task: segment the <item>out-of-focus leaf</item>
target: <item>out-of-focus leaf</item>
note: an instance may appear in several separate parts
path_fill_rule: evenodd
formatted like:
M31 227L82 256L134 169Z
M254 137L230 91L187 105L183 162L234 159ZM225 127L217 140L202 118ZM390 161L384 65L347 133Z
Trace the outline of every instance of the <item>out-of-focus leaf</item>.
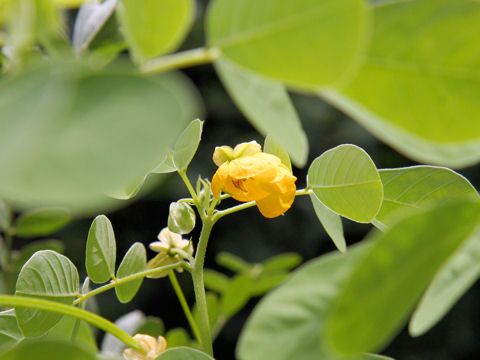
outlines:
M71 304L79 292L79 280L77 270L71 261L64 256L49 250L45 250L35 253L23 267L18 277L15 295L34 297L47 300L56 301L63 304ZM55 325L61 319L61 315L51 312L40 311L35 309L23 308L16 308L16 313L19 326L23 334L27 337L34 337L42 335Z
M209 269L204 269L204 278L205 286L209 289L220 293L224 293L228 288L230 284L230 280L227 276L222 273Z
M435 325L450 309L456 302L474 283L480 276L480 230L477 230L448 261L442 267L436 275L423 296L410 321L409 327L409 331L412 336L418 336L423 334Z
M180 45L187 34L191 26L195 9L195 1L191 0L120 0L117 12L122 29L131 49L138 58L142 59L155 57L169 52L174 50Z
M274 140L273 140L272 136L268 135L267 135L264 142L263 150L264 152L272 154L280 158L283 164L288 167L291 172L292 172L292 167L289 155L288 154L282 146Z
M183 131L177 140L173 152L173 163L177 170L182 171L186 170L186 169L192 160L196 152L200 142L202 134L203 126L203 121L196 119L190 123L188 127Z
M25 263L37 252L43 250L49 250L53 251L57 253L62 253L64 249L64 245L61 241L53 239L49 239L45 240L41 240L30 243L22 248L20 251L16 251L12 253L12 262L15 268L15 270L19 272Z
M97 353L97 348L96 341L92 329L88 323L65 315L48 333L47 339L52 340L62 340L65 342L72 342L78 345L92 353Z
M336 305L326 326L326 337L333 350L347 354L365 351L373 351L384 347L401 328L424 290L437 272L446 261L472 233L480 223L480 201L463 201L440 206L406 217L397 222L386 232L374 232L371 237L373 246L357 265L348 278L348 283L342 290L335 301Z
M336 213L355 221L367 223L373 220L379 211L383 201L383 188L378 171L368 154L362 149L354 145L344 144L327 151L313 161L308 172L308 185L323 204Z
M262 272L270 272L282 270L290 270L301 264L303 258L299 254L295 253L285 253L283 254L277 255L270 258L265 261L262 266Z
M251 296L255 283L253 279L247 275L236 275L230 283L228 288L223 295L221 299L220 308L220 314L225 317L229 317L232 316L240 310L247 303Z
M87 49L90 43L94 38L112 14L117 4L117 0L107 0L101 3L97 0L84 3L80 8L76 16L72 38L72 44L76 53L79 53Z
M364 46L368 24L368 5L365 1L355 0L273 0L259 2L255 0L217 0L211 1L207 21L207 33L209 45L220 48L224 56L240 65L267 76L297 87L316 87L329 85L339 80L357 60L360 51Z
M71 214L67 209L61 208L41 208L33 210L24 213L16 220L14 226L16 235L22 237L34 237L48 235L53 233L59 230L68 224L72 218Z
M396 220L401 214L413 209L424 208L435 203L445 202L460 197L466 197L479 198L478 193L468 180L459 174L447 168L428 166L415 166L406 168L392 169L383 169L379 171L384 188L384 198L381 209L376 217L375 222L379 222L379 225L384 228Z
M233 254L226 252L220 252L216 257L216 262L220 265L232 271L241 273L242 272L246 272L251 271L252 265L246 262L239 257Z
M262 274L256 280L255 278L254 284L251 295L254 296L260 296L266 293L280 284L288 278L289 274L285 271L279 271L271 273L273 272Z
M376 136L406 155L418 161L454 167L463 167L474 164L480 160L480 104L478 97L480 86L477 74L480 69L476 36L471 36L480 22L480 2L471 0L421 0L417 1L397 1L387 5L374 8L374 21L373 38L364 63L351 81L335 90L321 93L324 98L351 116Z
M215 324L216 326L218 319L219 321L219 298L215 293L211 292L207 292L206 295L206 300L210 327L211 329L215 329ZM198 310L196 306L194 306L192 310L192 311L194 318L197 322L197 324L200 320L199 319Z
M319 200L315 194L311 194L310 197L317 217L327 233L330 237L339 251L344 253L346 250L346 242L344 237L342 221L339 215L333 212L328 208Z
M147 262L146 251L143 244L137 242L132 245L124 257L117 271L117 279L120 279L144 270ZM115 289L118 298L123 304L131 301L139 289L144 279L142 278L117 286Z
M163 322L160 318L151 316L149 316L145 318L145 322L141 325L135 330L135 333L147 334L153 336L153 337L157 337L165 333L165 327Z
M179 347L168 349L155 359L157 360L214 360L212 357L199 350L187 347Z
M0 134L0 152L4 155L0 159L0 196L18 205L29 206L61 205L82 212L112 204L112 200L103 195L136 181L154 168L166 153L168 148L195 112L199 111L197 93L192 90L192 84L176 73L149 78L121 71L97 73L59 65L54 67L42 68L14 77L3 78L0 82L0 92L6 95L0 99L0 111L2 115L2 130Z
M363 246L355 247L346 254L342 255L338 253L326 255L313 260L292 273L291 278L263 298L250 317L241 334L237 349L237 357L241 360L274 359L279 360L324 360L357 360L378 359L372 355L357 355L349 357L336 356L329 353L323 342L323 332L325 320L335 303L333 301L336 294L341 288L345 278L367 249Z
M156 166L152 172L157 173L170 173L176 171L175 164L174 166L173 159L173 154L169 153L165 155L164 156L160 163Z
M63 359L76 360L96 360L95 354L84 349L84 347L76 344L56 340L38 339L34 340L23 341L20 345L11 350L7 353L2 355L2 360L24 360L28 359L37 360L47 360L58 359L60 354Z
M17 344L23 339L23 335L20 330L17 323L16 317L15 310L12 309L0 312L0 354L4 353L13 347Z
M290 154L295 164L300 167L304 166L308 155L308 140L303 130L297 113L284 86L280 83L267 79L249 71L243 70L232 62L222 59L216 62L216 69L224 85L232 98L241 111L260 133L271 137ZM284 157L280 157L288 167L291 162Z
M172 348L182 346L186 346L190 343L190 338L188 334L185 329L181 328L175 328L168 331L165 336L169 348Z
M112 225L108 218L103 215L99 215L94 220L90 228L87 241L86 252L86 267L88 275L93 282L100 283L106 282L115 276L116 248L116 243Z
M10 210L7 205L3 200L0 200L0 232L5 231L10 228L11 218L11 214Z
M128 313L119 318L115 321L115 325L127 333L132 336L138 331L135 331L145 324L147 318L145 316L142 312L138 310L133 311ZM120 355L125 347L123 343L112 335L108 333L104 335L101 345L101 354L107 356Z

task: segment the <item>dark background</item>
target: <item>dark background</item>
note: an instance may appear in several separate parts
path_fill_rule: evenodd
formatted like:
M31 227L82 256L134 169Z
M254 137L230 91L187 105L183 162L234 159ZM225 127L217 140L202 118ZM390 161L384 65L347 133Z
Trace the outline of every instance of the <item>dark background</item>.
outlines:
M206 267L226 271L215 264L215 255L222 250L233 253L250 262L262 261L276 254L287 252L299 252L305 261L336 249L319 223L308 198L300 196L285 216L274 219L264 219L255 207L221 220L214 229L207 254ZM439 360L466 360L480 358L480 287L478 283L460 300L449 314L433 329L425 335L418 338L410 338L405 329L383 353L400 360L434 359ZM219 81L211 65L206 65L184 70L199 89L205 103L206 111L203 139L197 154L189 170L190 179L194 182L199 174L210 179L216 168L211 159L215 146L230 145L253 140L263 143L263 139L235 107ZM292 98L300 116L310 144L310 162L326 150L343 143L353 143L365 149L379 168L408 166L416 164L380 142L347 116L315 97L293 94ZM158 233L167 224L168 208L170 202L189 195L177 174L150 177L148 186L152 192L139 195L122 208L107 214L113 223L118 245L118 260L132 243L138 241L146 245L155 240ZM146 279L139 293L131 303L124 305L119 303L112 291L97 297L100 308L100 313L112 321L131 310L140 309L146 314L161 317L168 329L180 326L189 328L168 280L152 280ZM85 277L84 262L86 238L93 217L74 221L57 236L66 244L66 255L71 258ZM249 302L246 309L229 321L214 345L217 359L233 359L236 340L247 317L257 300ZM200 10L193 31L182 48L188 49L204 45L203 12L205 1L201 1ZM346 238L349 245L361 240L373 226L344 221ZM459 170L476 188L480 188L480 175L477 167ZM179 279L191 305L194 299L192 286L188 275L180 274ZM294 169L298 188L305 187L306 169Z

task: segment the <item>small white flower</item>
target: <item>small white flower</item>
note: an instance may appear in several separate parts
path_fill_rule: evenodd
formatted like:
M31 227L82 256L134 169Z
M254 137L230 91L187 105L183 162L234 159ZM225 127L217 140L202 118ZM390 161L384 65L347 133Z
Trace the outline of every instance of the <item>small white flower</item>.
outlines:
M167 343L165 337L160 336L156 339L150 335L140 334L136 334L133 338L139 343L141 347L147 351L146 356L130 348L125 350L123 354L127 360L153 360L157 358L167 347Z

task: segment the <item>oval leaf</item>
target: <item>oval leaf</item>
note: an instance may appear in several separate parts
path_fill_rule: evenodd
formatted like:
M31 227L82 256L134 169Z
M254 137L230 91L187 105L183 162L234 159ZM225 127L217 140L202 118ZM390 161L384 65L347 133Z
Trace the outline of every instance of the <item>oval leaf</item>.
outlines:
M220 314L227 318L234 315L236 313L247 303L250 298L255 284L254 280L250 277L246 275L236 275L230 282L228 287L224 293L221 300L220 309Z
M340 290L346 276L358 261L359 257L368 249L363 245L355 247L345 255L331 254L315 259L293 272L291 278L263 298L250 317L241 334L237 350L237 357L242 360L272 359L281 360L313 360L317 359L340 360L363 360L373 358L366 355L361 355L345 358L330 354L322 341L322 337L325 320L335 303L333 301L336 293Z
M384 6L374 8L374 27L372 43L364 63L352 81L335 91L321 93L324 98L351 116L376 136L406 155L418 161L454 167L463 167L474 164L480 160L480 105L478 98L480 87L479 77L474 76L480 69L477 39L472 35L472 29L477 29L480 22L480 2L469 0L426 0L422 1L396 1Z
M480 221L480 202L470 202L466 201L442 206L410 216L399 221L384 233L376 231L371 237L374 245L356 266L348 278L348 283L341 292L336 300L336 305L326 326L326 336L333 349L341 353L355 353L363 351L373 351L384 347L401 328L424 290L442 265L472 233Z
M209 45L220 48L223 55L243 66L264 75L284 82L291 85L305 87L329 85L338 80L350 67L357 58L359 51L363 47L368 23L368 5L362 0L287 0L265 1L260 4L257 0L216 0L211 3L207 20L207 33Z
M303 258L299 254L295 253L286 253L277 255L268 259L263 263L262 268L262 273L269 272L274 272L284 270L290 270L301 264Z
M168 349L155 359L158 360L214 360L212 357L198 350L192 348L186 347L177 347L175 348Z
M344 237L343 228L342 222L340 216L333 212L328 208L313 194L310 197L317 217L327 233L330 237L339 251L344 253L346 250L346 242Z
M200 142L203 128L203 121L196 119L190 123L186 129L181 134L176 142L173 154L173 162L176 169L180 171L185 171L192 160L196 152Z
M414 166L412 167L393 169L383 169L379 171L384 188L384 198L381 209L376 217L375 221L380 223L381 228L388 226L401 214L413 209L424 208L434 203L446 202L456 198L465 197L479 198L478 193L468 180L459 174L447 168L428 166ZM396 216L391 216L394 212Z
M0 153L6 154L0 158L0 197L22 206L64 206L82 213L111 205L114 201L103 195L136 181L154 168L195 111L198 97L191 89L192 85L177 74L168 74L150 79L120 71L112 71L105 73L81 73L79 67L73 69L59 65L54 68L44 68L15 77L4 77L0 82L0 92L7 94L0 99L0 112L2 116L2 130L0 134Z
M191 0L120 0L117 12L122 29L131 49L136 56L141 59L156 57L174 50L180 45L191 26L195 9L195 2Z
M117 273L117 279L120 280L120 279L142 271L145 269L147 261L146 252L144 245L137 242L132 245L126 254L119 267ZM141 278L136 280L120 285L115 288L116 294L121 303L126 303L131 301L142 284L143 278Z
M35 253L23 267L18 277L15 295L35 297L58 302L64 304L71 304L79 292L79 279L77 270L71 261L64 256L50 250L45 250ZM27 337L34 337L42 335L55 325L61 319L61 315L51 312L47 312L26 308L16 308L16 313L19 326L23 334Z
M296 165L300 167L305 165L308 154L308 140L303 130L297 113L284 86L280 83L269 80L249 71L244 70L224 58L215 63L215 67L224 85L235 103L245 116L260 133L270 136L288 151Z
M99 215L94 220L89 230L86 249L86 267L88 275L93 282L102 283L107 281L114 277L115 272L116 250L116 243L112 225L108 218L103 215Z
M26 359L39 360L47 360L58 359L60 354L63 359L76 360L97 360L94 354L85 350L82 346L76 344L59 341L41 339L39 340L33 340L22 342L21 344L2 356L2 360L22 360Z
M37 209L23 213L15 222L15 235L22 237L34 237L48 235L57 231L64 227L71 221L72 217L69 211L63 208L40 208L42 209Z
M367 223L374 219L381 207L383 198L383 188L378 171L368 154L362 149L354 145L347 144L338 146L324 153L313 161L308 172L308 185L323 204L335 212L345 217L358 222Z
M444 317L444 316L456 302L475 282L480 276L480 230L477 230L470 238L448 261L440 270L436 275L423 296L411 319L409 326L409 331L412 336L419 336L425 333Z

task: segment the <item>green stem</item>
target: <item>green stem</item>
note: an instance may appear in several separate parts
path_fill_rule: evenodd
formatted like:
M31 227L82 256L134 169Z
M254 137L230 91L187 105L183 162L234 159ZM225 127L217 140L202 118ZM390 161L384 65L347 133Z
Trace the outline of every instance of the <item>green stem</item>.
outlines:
M183 310L191 328L194 335L199 343L201 338L200 333L198 329L197 324L190 310L190 308L186 300L180 285L173 270L171 271L169 273L169 278Z
M213 356L213 351L211 334L206 297L203 275L203 270L206 251L208 241L214 222L211 218L204 218L203 224L195 258L195 262L191 271L194 287L196 300L196 304L199 317L200 339L200 345L207 354Z
M215 223L217 221L226 215L228 215L248 208L252 207L256 205L256 201L251 201L220 211L216 212L213 218ZM295 195L298 196L304 195L308 195L313 193L313 191L307 187L308 188L297 190Z
M215 48L197 48L164 56L144 62L140 67L141 71L145 73L153 73L182 68L214 62L220 55L219 49Z
M181 267L187 268L187 263L183 262L176 263L143 271L129 276L112 281L108 284L97 288L85 294L79 296L72 304L75 305L83 302L89 298L104 292L122 284L162 272L166 270L171 270L176 268Z
M83 320L111 334L121 341L127 346L145 355L147 352L143 347L128 334L106 319L96 314L71 306L51 301L28 297L4 295L0 295L0 305L14 307L22 307L52 312Z

